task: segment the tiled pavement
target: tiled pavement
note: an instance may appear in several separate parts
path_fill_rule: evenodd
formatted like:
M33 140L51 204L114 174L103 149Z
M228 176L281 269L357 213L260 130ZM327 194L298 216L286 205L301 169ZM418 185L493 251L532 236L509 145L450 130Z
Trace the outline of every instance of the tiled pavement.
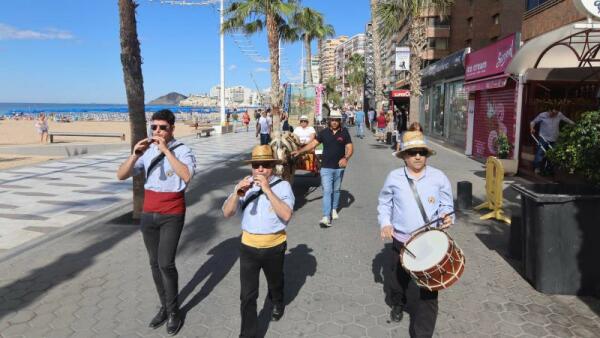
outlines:
M383 285L389 273L388 253L378 236L376 221L376 197L387 172L399 164L387 148L367 139L355 141L357 151L344 178L341 217L331 229L320 229L316 224L320 216L321 193L316 178L298 176L295 185L297 209L289 229L288 252L286 258L286 314L280 322L268 323L268 305L261 315L261 331L268 337L408 337L409 315L399 324L390 323ZM157 330L147 329L147 323L156 310L156 298L141 237L135 225L114 213L107 213L95 224L31 250L0 264L0 335L4 337L22 336L29 337L158 337L166 335L163 327ZM462 279L449 289L441 292L436 337L600 337L600 303L597 299L546 295L536 292L517 272L519 263L507 258L508 226L492 222L479 222L476 213L459 214L457 225L450 232L466 254L467 266ZM248 167L238 162L222 168L202 170L188 193L188 213L178 255L182 305L187 318L179 337L235 337L239 331L239 267L238 262L239 220L222 220L219 208L236 181L248 172ZM477 197L482 197L482 165L440 147L431 164L445 170L453 183L468 179L475 183L474 190ZM265 279L261 278L260 310L266 294Z
M66 226L103 213L131 198L131 180L119 181L115 179L116 167L129 155L129 147L103 153L49 162L40 165L0 171L0 253ZM253 141L253 133L239 133L199 138L187 137L183 141L193 149L197 156L198 164L197 172L201 172L214 165L222 165L227 161L237 156L242 151L248 151Z

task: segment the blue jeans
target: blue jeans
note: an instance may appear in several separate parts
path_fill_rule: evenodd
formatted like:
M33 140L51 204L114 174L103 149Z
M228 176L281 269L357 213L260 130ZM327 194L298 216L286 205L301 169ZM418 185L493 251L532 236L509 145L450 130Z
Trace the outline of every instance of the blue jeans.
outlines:
M539 140L540 144L536 148L536 152L534 160L534 169L546 169L544 165L545 155L543 148L544 148L549 151L549 146L554 146L555 142L547 142L541 138Z
M357 131L357 136L362 137L364 137L364 123L356 123Z
M345 169L343 168L338 169L326 168L321 168L320 172L323 195L322 205L323 213L323 217L330 217L333 209L337 210L339 206L340 192L341 185Z
M260 144L263 145L268 145L270 141L270 134L262 134L261 132L260 137Z

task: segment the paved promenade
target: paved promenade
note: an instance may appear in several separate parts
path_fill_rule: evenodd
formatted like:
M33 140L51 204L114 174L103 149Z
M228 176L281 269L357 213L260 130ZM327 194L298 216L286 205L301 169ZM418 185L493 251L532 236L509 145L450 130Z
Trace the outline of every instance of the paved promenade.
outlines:
M83 222L102 214L123 203L131 200L131 179L124 181L115 180L116 167L131 153L127 146L120 149L98 154L64 159L33 166L0 171L0 225L0 253L8 250L78 222ZM199 173L215 166L222 166L228 161L251 148L248 139L253 132L224 135L217 135L206 138L187 137L183 140L197 155Z
M391 155L391 150L369 138L355 141L356 153L344 178L340 218L331 229L319 229L321 195L318 179L310 176L296 177L296 211L289 227L288 251L286 257L286 313L280 322L268 322L269 304L265 303L266 283L262 276L259 309L266 305L260 316L261 333L268 337L407 337L412 306L400 324L390 323L384 285L389 275L389 252L380 239L376 216L376 198L387 173L402 164ZM97 211L94 222L0 263L0 337L166 337L165 329L152 330L146 327L158 306L145 251L137 225L127 221L126 208L107 207ZM456 285L440 293L440 309L435 336L445 337L600 337L600 300L591 298L543 295L534 289L516 272L520 263L507 258L508 225L492 222L479 222L477 213L462 213L450 233L465 252L467 264L463 277ZM236 337L239 332L239 273L238 250L240 229L238 219L223 220L220 206L237 181L249 172L249 167L236 159L234 152L249 149L256 141L251 134L227 135L228 141L217 137L192 143L202 166L188 192L188 214L178 253L182 309L186 315L185 324L178 337ZM483 199L483 166L455 152L436 146L437 154L429 164L445 170L455 188L457 180L473 181L476 198ZM107 173L100 182L115 184L114 170L119 160L97 164ZM26 214L45 215L28 208ZM85 198L106 198L112 195Z

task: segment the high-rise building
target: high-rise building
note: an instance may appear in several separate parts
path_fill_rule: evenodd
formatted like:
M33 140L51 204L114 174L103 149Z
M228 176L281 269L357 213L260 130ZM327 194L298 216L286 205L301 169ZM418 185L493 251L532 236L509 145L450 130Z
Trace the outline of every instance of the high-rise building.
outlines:
M318 84L319 82L320 67L319 55L313 55L311 59L311 69L312 73L311 75L312 83L314 84Z
M366 45L366 36L363 32L354 36L336 47L335 54L335 74L337 81L337 89L342 95L344 99L350 94L351 88L347 78L348 72L346 68L346 65L353 54L358 54L364 56Z
M319 47L319 53L320 57L319 61L319 66L321 73L323 81L335 76L335 50L337 46L347 41L349 37L343 35L336 38L324 40Z

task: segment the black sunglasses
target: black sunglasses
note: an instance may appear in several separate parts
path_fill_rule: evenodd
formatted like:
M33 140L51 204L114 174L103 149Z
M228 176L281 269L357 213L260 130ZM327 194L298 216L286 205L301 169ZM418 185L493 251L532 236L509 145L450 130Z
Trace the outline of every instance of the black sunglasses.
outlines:
M170 127L167 125L157 125L153 124L151 125L150 126L151 130L157 130L157 128L158 128L163 131L165 131Z
M406 153L408 156L413 157L419 155L425 157L427 157L429 153L429 151L425 149L418 149L416 150L407 150Z
M257 169L262 166L265 169L270 169L273 167L273 163L269 162L255 162L257 163L252 163L252 167L253 169Z

